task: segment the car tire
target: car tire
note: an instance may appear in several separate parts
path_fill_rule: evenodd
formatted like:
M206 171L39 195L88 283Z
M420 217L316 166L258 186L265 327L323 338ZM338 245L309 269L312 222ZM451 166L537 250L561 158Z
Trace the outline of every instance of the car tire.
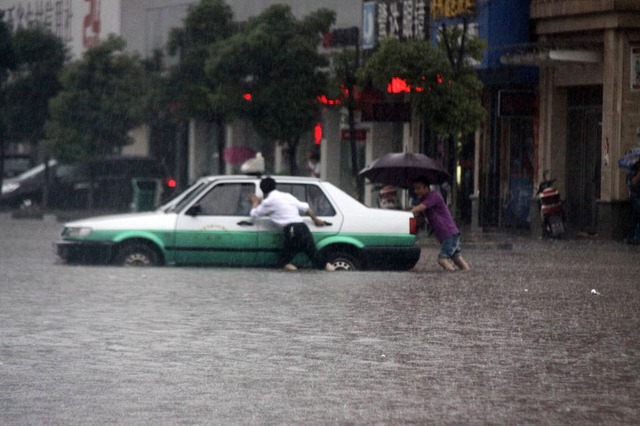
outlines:
M122 266L132 267L149 266L156 266L160 264L160 258L156 250L146 244L140 243L133 244L127 244L118 249L114 259L114 264Z
M333 252L329 252L326 256L327 262L332 264L336 269L336 270L353 271L361 269L361 264L358 258L352 254L346 252L338 251Z

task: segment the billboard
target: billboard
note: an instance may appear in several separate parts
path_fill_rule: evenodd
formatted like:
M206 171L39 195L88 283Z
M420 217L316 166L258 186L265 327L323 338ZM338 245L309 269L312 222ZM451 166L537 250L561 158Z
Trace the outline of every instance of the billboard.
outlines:
M363 30L362 49L371 49L375 47L380 39L387 37L393 37L401 39L427 39L429 13L427 0L379 0L377 1L368 1L363 4Z
M104 8L101 0L0 0L0 11L4 11L4 20L12 31L22 28L27 28L34 25L41 25L49 29L55 34L62 39L72 56L77 59L86 49L95 45L110 33L120 34L120 0L110 0L104 3L108 8Z

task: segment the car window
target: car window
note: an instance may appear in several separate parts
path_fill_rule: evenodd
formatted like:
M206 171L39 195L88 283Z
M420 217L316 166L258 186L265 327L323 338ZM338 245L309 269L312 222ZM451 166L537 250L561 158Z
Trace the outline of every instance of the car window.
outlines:
M55 174L56 178L63 182L73 182L80 181L88 179L88 170L86 165L78 164L60 164L56 167Z
M17 157L6 156L4 159L4 177L12 177L17 176L30 168L30 161L29 157Z
M319 186L311 184L302 184L278 183L277 188L281 191L290 193L300 200L308 203L310 207L317 216L335 216L336 212L329 200Z
M201 208L200 215L223 216L249 216L252 204L248 198L249 193L255 192L255 185L250 183L223 183L214 186L206 195L204 195L198 203Z

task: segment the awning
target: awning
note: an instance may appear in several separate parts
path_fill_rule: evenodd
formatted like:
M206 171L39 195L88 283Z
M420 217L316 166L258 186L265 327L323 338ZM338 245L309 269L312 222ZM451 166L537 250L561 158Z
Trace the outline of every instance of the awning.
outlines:
M578 49L546 49L542 50L500 55L500 62L505 65L551 66L561 66L571 64L594 64L603 62L602 52L596 50Z

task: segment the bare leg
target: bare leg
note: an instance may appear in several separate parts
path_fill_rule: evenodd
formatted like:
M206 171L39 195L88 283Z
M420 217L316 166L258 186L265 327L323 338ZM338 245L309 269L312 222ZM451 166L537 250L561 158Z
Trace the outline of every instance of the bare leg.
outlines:
M453 262L462 270L470 270L470 268L466 261L465 261L461 255L459 255L454 257L453 258Z

